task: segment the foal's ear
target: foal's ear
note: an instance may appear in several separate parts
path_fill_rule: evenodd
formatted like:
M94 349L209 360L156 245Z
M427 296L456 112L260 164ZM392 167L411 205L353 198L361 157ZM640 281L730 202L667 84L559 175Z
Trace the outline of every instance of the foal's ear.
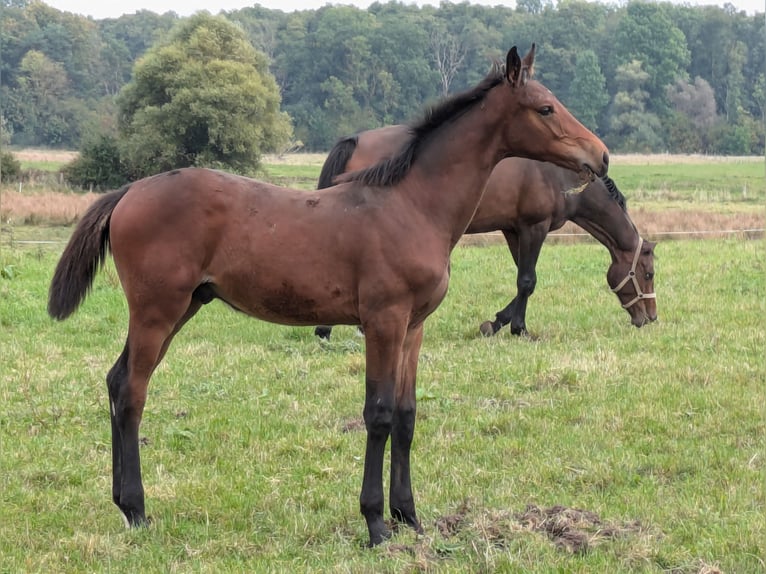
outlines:
M506 72L506 78L512 86L515 86L521 70L521 60L518 54L517 47L513 46L506 55L506 64L505 68Z
M533 74L533 68L536 45L533 43L531 49L522 60L519 56L516 46L512 47L507 55L506 64L506 76L510 84L515 87L524 86Z

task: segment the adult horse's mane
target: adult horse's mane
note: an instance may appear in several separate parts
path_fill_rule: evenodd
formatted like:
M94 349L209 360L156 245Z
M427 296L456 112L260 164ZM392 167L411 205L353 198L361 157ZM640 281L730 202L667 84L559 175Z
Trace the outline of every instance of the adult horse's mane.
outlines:
M616 201L623 211L627 211L627 201L625 197L622 193L618 188L613 180L609 176L605 175L601 179L609 193L610 197Z
M368 168L349 173L338 181L357 181L366 185L387 187L398 184L407 174L423 144L439 129L453 122L484 99L489 91L504 80L504 67L495 61L489 74L474 88L455 95L429 108L422 119L409 127L413 137L408 140L397 154Z

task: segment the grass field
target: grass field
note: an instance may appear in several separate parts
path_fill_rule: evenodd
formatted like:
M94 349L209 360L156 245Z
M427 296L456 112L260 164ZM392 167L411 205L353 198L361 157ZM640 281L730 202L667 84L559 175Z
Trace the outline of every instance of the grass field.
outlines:
M626 197L632 218L644 236L665 240L685 232L696 233L723 230L762 229L764 222L764 206L766 202L766 182L763 158L748 157L736 158L656 155L652 156L627 155L612 157L610 173ZM59 235L57 230L46 231L41 225L71 226L98 195L73 191L65 188L24 182L19 192L19 185L0 186L0 220L7 244L12 238L7 235L23 240L47 240ZM321 154L293 154L280 157L265 156L260 178L277 184L309 190L314 188L325 156ZM24 165L42 162L60 166L71 159L71 152L46 152L42 150L30 150L16 153ZM581 230L568 223L559 234L570 234ZM42 235L30 238L39 231Z
M659 322L635 330L605 283L608 251L593 242L546 243L538 267L538 284L526 317L533 337L520 339L504 331L491 339L480 338L477 327L511 299L516 276L505 246L459 246L453 254L451 293L427 323L419 370L419 406L413 457L413 485L425 536L403 529L378 549L363 549L368 533L358 509L365 436L361 419L364 391L364 342L351 327L336 327L330 344L317 341L309 328L280 327L244 317L217 303L210 304L180 333L153 379L141 432L142 458L150 528L128 532L111 500L110 432L104 376L121 350L126 328L126 305L111 262L99 276L91 296L74 317L58 324L45 315L48 286L62 243L20 243L18 239L64 241L73 228L41 219L7 224L17 241L0 240L0 572L523 572L729 574L766 572L766 412L766 241L733 236L659 242L656 261ZM690 225L690 213L711 214L703 223L738 223L749 213L761 227L766 190L756 174L747 176L748 193L725 192L705 169L666 168L656 161L651 168L670 172L642 183L640 170L613 173L635 211ZM274 177L293 177L291 163L268 163ZM318 173L319 165L311 161L295 170ZM62 194L34 191L53 203ZM647 194L633 202L638 186Z

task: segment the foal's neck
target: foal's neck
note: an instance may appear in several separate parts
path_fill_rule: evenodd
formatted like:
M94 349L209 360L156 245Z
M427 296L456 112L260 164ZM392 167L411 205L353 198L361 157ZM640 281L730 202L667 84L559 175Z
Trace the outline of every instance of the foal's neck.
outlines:
M406 180L407 192L420 207L451 239L450 250L466 230L481 199L487 182L493 169L506 153L501 149L502 133L506 122L498 111L502 107L486 101L477 104L447 125L436 130L418 153L418 158L412 169L412 176ZM486 100L498 96L496 87L486 95Z

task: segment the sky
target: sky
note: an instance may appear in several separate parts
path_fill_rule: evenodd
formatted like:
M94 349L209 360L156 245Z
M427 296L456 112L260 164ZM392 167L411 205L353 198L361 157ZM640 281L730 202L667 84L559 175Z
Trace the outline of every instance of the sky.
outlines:
M180 16L188 16L198 11L205 10L216 15L222 10L231 11L258 4L269 9L279 9L286 12L305 9L316 9L327 4L335 4L354 5L363 9L369 6L374 0L205 0L123 0L119 1L69 0L42 0L47 4L59 10L93 17L94 19L115 18L125 14L131 14L141 10L149 10L159 14L171 11ZM764 13L766 0L728 0L739 10L744 10L749 14ZM723 6L727 0L670 0L678 3L692 5L716 5ZM515 0L468 0L473 4L515 6ZM427 4L438 5L440 0L403 0L409 4Z

